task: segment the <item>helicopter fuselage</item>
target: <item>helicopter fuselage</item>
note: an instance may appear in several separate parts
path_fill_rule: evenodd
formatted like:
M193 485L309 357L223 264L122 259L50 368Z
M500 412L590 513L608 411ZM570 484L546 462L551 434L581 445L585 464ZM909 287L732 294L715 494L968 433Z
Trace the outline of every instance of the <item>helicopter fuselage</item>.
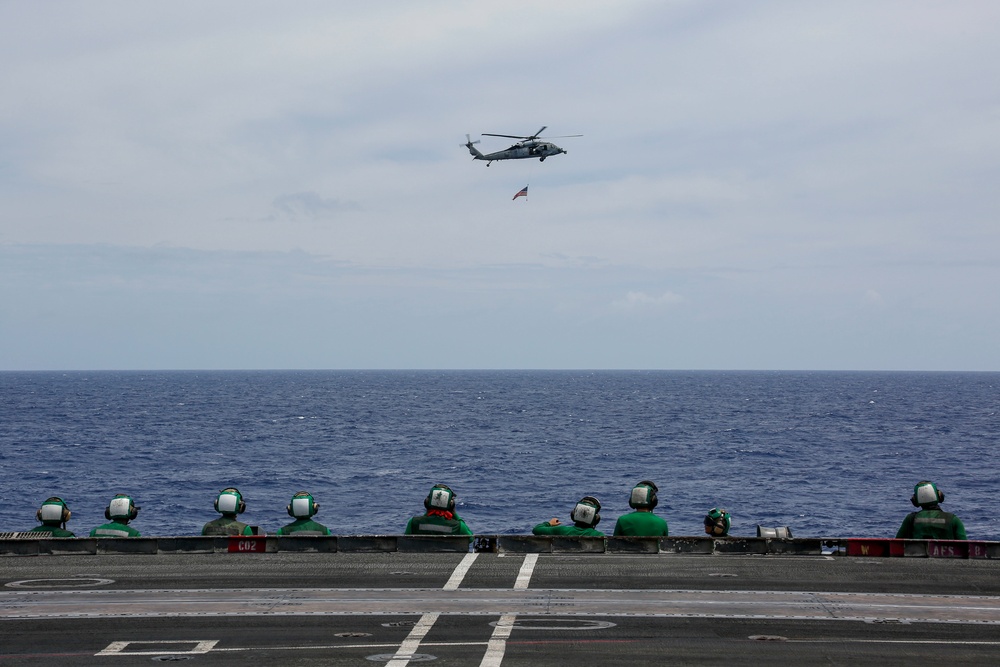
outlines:
M504 150L486 154L481 153L469 145L470 152L476 160L484 160L488 162L504 160L537 158L542 161L551 156L566 153L567 151L550 142L538 141L528 141L517 143Z

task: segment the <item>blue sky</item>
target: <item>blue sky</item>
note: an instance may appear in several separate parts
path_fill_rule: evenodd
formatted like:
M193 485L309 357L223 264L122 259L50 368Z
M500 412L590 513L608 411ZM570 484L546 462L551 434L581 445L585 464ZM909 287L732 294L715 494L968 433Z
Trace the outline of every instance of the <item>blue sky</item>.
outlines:
M347 368L578 368L1000 370L1000 300L993 294L1000 281L1000 5L993 2L689 2L277 3L2 3L0 14L0 369ZM546 161L474 162L461 145L467 133L530 134L545 124L569 152ZM484 136L480 149L499 150L510 142ZM528 183L528 199L511 197Z

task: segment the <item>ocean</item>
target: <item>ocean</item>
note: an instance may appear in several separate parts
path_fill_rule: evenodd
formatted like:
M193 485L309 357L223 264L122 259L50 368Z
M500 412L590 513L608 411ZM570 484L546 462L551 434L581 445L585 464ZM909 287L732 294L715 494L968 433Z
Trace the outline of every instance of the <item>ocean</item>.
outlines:
M1 372L0 385L0 532L30 529L41 501L53 494L65 499L74 514L67 527L82 536L104 521L103 511L114 493L129 493L143 509L132 525L146 535L192 535L214 517L214 496L225 486L238 486L248 503L242 519L270 533L291 520L285 508L295 491L309 490L322 507L316 518L338 534L399 534L435 482L448 483L457 493L459 513L476 533L529 533L534 524L559 516L564 521L578 498L595 494L603 504L601 528L610 533L635 483L648 478L659 485L659 514L668 521L671 535L701 535L705 511L719 505L733 513L733 535L756 535L756 526L789 526L797 537L891 537L908 511L914 483L928 478L947 495L942 507L963 519L971 539L1000 540L997 514L999 373L628 371L159 371L151 372Z

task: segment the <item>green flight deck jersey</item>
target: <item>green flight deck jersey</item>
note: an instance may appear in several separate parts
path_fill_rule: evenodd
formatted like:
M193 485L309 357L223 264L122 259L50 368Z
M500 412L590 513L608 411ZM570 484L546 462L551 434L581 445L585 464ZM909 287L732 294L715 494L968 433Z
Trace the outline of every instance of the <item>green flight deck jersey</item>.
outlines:
M236 536L245 535L245 536L254 535L253 530L248 524L238 521L235 517L223 516L205 524L202 531L203 536Z
M668 535L668 525L665 520L651 512L636 511L619 517L617 521L613 532L613 536L641 536L656 537Z
M953 514L946 512L935 506L906 515L897 533L895 538L917 539L968 540L964 525L960 519Z
M141 532L123 522L116 520L110 522L97 527L92 530L89 535L91 537L141 537Z
M308 518L300 518L278 529L277 535L282 536L294 535L299 536L312 536L331 535L330 529L321 524Z
M473 533L462 519L455 513L451 513L451 518L436 513L414 516L408 522L403 534L410 535L473 535Z
M532 533L536 535L582 536L604 537L604 533L590 527L581 527L574 525L560 525L552 526L548 522L544 522L537 525L532 529Z

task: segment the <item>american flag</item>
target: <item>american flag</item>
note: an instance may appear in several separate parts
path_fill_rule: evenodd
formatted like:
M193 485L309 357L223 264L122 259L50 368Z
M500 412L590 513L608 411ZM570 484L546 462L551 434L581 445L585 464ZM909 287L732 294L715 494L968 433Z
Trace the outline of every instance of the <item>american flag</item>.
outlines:
M515 200L519 197L527 197L528 191L528 187L527 185L519 191L514 195L513 200Z

